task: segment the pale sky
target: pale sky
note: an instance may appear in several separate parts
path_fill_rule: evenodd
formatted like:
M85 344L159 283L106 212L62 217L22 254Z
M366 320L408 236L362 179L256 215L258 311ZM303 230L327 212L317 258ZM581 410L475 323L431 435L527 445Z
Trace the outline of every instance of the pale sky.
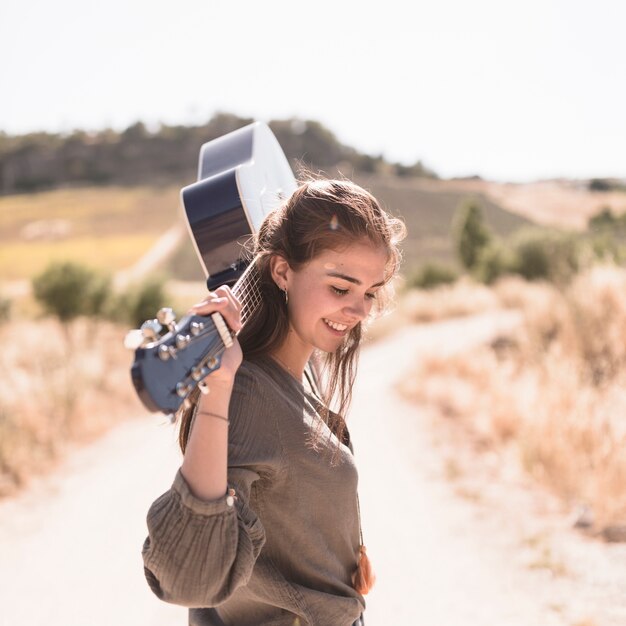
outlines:
M512 181L554 177L626 176L626 3L621 0L523 0L433 0L429 2L341 0L301 3L296 1L112 0L103 3L86 0L3 0L0 11L0 130L13 134L35 130L64 131L113 127L121 130L133 122L202 123L219 110L266 121L296 116L321 121L342 141L361 150L407 164L419 159L443 176L479 174L487 178Z

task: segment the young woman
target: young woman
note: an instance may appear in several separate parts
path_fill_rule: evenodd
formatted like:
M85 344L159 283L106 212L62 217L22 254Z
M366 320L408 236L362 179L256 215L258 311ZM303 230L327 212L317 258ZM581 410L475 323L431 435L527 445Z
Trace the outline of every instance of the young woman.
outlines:
M221 287L192 309L202 315L219 311L233 330L241 331L235 344L224 352L220 368L206 378L211 393L195 397L194 406L181 419L180 441L185 458L170 490L155 501L148 514L149 535L143 549L146 577L154 593L163 600L190 607L190 625L350 626L363 623L364 595L372 582L361 538L355 463L343 416L349 403L363 324L373 310L382 308L386 287L400 265L397 244L404 235L404 225L384 212L372 195L351 182L333 180L308 182L300 186L283 206L266 218L255 240L255 260L260 282L261 304L241 329L240 304L227 287Z

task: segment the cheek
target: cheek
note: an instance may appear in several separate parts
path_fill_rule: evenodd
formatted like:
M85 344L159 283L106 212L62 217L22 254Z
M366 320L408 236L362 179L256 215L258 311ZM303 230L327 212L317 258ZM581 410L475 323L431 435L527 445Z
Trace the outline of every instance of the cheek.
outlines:
M299 325L316 322L319 318L330 314L342 307L340 302L325 286L318 288L310 288L299 290L290 296L291 314L291 320L294 325Z

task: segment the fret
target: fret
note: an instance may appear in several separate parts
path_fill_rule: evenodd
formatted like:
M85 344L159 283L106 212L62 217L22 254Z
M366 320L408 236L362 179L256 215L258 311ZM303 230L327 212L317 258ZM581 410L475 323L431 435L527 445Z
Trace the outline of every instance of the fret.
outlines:
M242 306L241 315L242 326L255 311L261 302L261 296L259 288L260 280L256 266L256 257L250 263L242 275L237 281L232 289L233 295L239 299Z

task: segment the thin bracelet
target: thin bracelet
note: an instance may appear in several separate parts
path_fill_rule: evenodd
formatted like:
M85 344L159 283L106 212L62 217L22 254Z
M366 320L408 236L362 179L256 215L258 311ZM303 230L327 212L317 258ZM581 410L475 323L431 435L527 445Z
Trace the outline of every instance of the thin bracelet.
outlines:
M205 415L215 417L225 421L228 425L231 422L228 418L218 414L210 412L204 411L198 411L197 414L200 415Z

